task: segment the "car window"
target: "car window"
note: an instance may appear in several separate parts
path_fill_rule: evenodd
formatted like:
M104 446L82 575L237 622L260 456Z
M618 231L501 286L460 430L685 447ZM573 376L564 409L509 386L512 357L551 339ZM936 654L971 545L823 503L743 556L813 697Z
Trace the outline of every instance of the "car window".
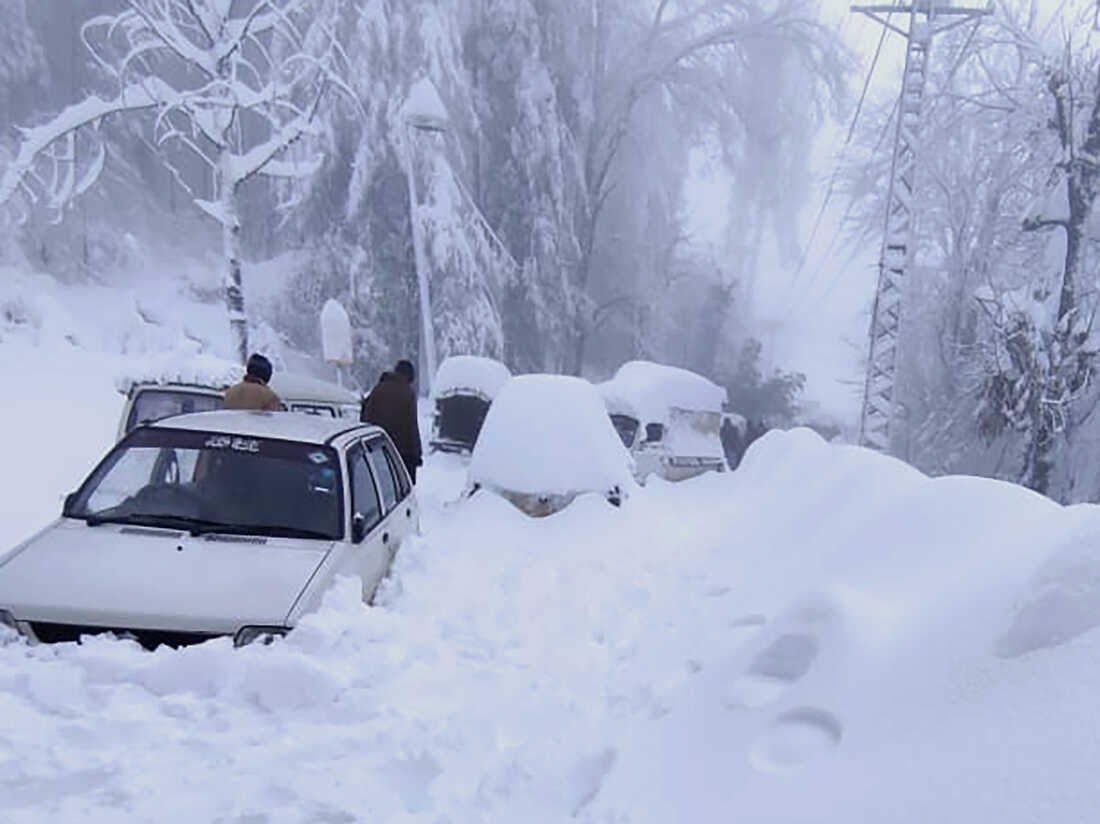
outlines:
M633 447L639 426L639 421L635 418L627 415L615 414L610 415L612 423L623 443L625 447L629 449Z
M385 513L389 512L396 506L398 499L398 489L395 479L384 450L384 443L380 438L367 443L367 452L370 463L381 490Z
M146 389L140 391L134 399L127 422L127 432L145 423L152 423L171 416L196 412L212 411L222 408L221 396L181 390L157 389Z
M375 526L381 519L382 515L381 505L364 449L361 444L356 444L347 452L347 458L351 484L352 502L352 513L363 517L368 530Z
M248 534L338 538L343 536L342 481L335 451L328 447L286 441L251 438L215 433L147 427L136 430L117 446L82 486L66 512L67 516L155 526L162 522L192 521L211 531L243 530Z
M397 490L398 500L404 500L411 491L411 485L403 463L392 447L388 444L383 443L384 450L392 473L397 483Z
M336 417L336 412L333 407L319 404L299 403L292 403L290 406L290 411L310 415L326 417Z

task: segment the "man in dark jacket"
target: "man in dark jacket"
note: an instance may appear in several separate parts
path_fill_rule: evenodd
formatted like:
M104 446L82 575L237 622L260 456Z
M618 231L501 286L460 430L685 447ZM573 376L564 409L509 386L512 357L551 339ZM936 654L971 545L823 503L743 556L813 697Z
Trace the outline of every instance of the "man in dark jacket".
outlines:
M410 361L404 360L398 362L392 372L383 373L378 383L361 404L361 421L379 426L387 432L406 466L412 481L416 482L417 469L423 462L417 412L417 400L414 387L415 371Z
M246 374L241 382L227 389L224 396L224 409L246 409L266 411L277 411L285 408L274 391L269 388L268 384L272 376L273 370L271 362L262 355L255 353L249 357L246 367Z

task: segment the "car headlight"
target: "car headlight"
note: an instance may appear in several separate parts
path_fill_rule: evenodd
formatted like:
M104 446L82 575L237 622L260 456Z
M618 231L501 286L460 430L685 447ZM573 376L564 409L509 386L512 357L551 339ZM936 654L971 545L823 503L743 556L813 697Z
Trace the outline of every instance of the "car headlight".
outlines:
M290 630L285 627L261 626L247 626L240 629L234 637L234 647L243 647L258 642L264 645L269 645L277 638L285 636Z

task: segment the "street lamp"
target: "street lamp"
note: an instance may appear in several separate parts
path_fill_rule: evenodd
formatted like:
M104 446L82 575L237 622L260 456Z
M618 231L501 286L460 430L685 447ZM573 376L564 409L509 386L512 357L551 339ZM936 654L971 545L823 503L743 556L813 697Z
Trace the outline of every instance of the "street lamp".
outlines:
M425 77L413 84L401 112L403 130L401 142L403 150L410 205L410 218L415 265L417 276L421 322L420 327L422 362L420 386L425 394L429 394L437 363L431 308L427 259L424 246L423 229L417 217L418 199L412 149L412 130L433 133L444 133L450 124L447 111L437 90L430 80Z

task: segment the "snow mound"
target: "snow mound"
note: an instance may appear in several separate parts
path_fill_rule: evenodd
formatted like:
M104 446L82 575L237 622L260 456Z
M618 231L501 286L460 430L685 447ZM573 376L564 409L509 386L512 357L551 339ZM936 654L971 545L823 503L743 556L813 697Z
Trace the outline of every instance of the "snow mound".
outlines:
M555 375L527 375L514 378L503 387L490 408L471 458L469 473L469 482L491 488L527 494L565 495L592 491L604 493L617 486L626 490L631 484L631 459L614 429L599 395L591 384L579 378Z
M490 358L475 356L462 355L447 357L438 368L432 388L435 398L458 392L471 391L491 402L512 376L508 368L498 361Z
M700 375L681 368L645 361L632 361L622 365L612 379L599 385L600 392L611 411L630 414L644 424L652 422L669 424L670 410L674 408L721 413L727 398L726 390Z

